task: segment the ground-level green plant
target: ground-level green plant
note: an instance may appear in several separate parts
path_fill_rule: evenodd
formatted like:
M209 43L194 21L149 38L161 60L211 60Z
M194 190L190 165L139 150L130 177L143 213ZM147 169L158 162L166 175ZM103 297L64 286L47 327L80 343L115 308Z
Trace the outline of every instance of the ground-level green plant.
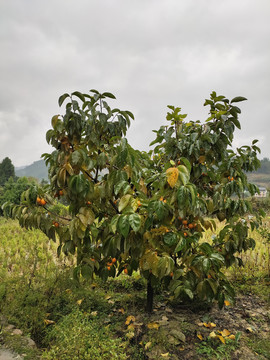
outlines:
M197 346L196 352L200 355L203 357L201 358L212 360L216 359L221 360L230 360L231 358L231 353L240 346L239 345L237 341L233 340L228 340L225 344L221 344L218 339L213 340L209 338L208 340L201 343Z
M89 318L87 314L83 314L80 310L75 310L64 318L56 325L52 328L48 335L48 340L52 345L49 351L43 354L42 359L47 360L68 360L72 359L77 360L123 360L127 359L126 350L127 345L121 338L113 338L110 333L110 328L102 326L99 321Z

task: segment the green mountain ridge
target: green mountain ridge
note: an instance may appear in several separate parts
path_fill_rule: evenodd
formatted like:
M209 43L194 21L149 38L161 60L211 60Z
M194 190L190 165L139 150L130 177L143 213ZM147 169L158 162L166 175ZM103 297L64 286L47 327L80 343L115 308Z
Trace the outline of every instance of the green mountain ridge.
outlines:
M48 180L48 168L47 168L43 159L36 161L30 165L26 166L22 168L15 168L15 175L19 177L24 177L24 176L28 177L32 177L36 178L41 181L43 179Z

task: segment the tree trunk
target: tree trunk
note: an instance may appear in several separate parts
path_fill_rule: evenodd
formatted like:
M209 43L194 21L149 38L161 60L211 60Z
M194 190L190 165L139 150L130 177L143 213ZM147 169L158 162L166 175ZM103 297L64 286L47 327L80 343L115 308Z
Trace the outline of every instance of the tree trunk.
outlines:
M147 304L146 309L148 313L151 313L153 310L153 300L154 294L153 287L152 287L150 279L149 278L147 285Z

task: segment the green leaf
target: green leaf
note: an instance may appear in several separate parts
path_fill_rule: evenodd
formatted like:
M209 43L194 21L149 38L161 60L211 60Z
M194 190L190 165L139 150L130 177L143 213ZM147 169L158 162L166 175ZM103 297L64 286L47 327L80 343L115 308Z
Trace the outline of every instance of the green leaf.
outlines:
M225 261L223 256L220 254L216 253L212 253L210 256L210 259L213 259L218 261L222 263L223 265Z
M127 110L125 112L127 113L129 117L131 117L134 121L134 117L133 113Z
M104 97L113 98L111 99L116 99L116 98L112 93L108 92L105 92L101 95Z
M194 296L193 292L189 289L188 288L184 288L183 291L184 292L185 292L191 300L192 298L193 300Z
M91 89L90 92L92 92L98 95L100 94L97 90L93 89Z
M90 279L92 278L93 271L91 267L87 264L85 264L81 266L81 273L84 278L89 280Z
M208 274L210 267L211 264L209 259L207 258L206 257L203 261L203 269L206 275L207 274Z
M211 245L208 243L205 242L201 244L200 247L201 251L207 255L209 255L213 253L213 249Z
M83 160L82 157L82 156L79 150L75 150L71 155L71 162L73 165L77 165L81 164L82 160Z
M115 233L117 229L117 224L120 216L121 215L117 214L112 218L110 225L111 230L115 235Z
M135 213L134 214L130 214L129 217L129 223L131 227L135 232L139 231L139 230L141 226L141 218L139 214Z
M154 205L154 209L157 216L159 220L162 220L164 217L166 212L165 209L165 204L161 201L155 201Z
M187 243L185 238L182 237L178 243L175 249L174 253L176 253L183 250L186 246Z
M170 247L174 245L175 245L175 244L177 240L177 235L175 233L171 232L170 232L166 234L165 234L163 238L164 243L168 246Z
M184 164L188 171L189 173L191 170L191 165L188 159L183 157L181 157L180 160L180 162L184 163Z
M178 167L179 173L179 177L183 185L186 185L188 183L190 175L187 169L184 165L179 165Z
M120 233L121 234L126 238L128 235L130 227L129 223L129 219L128 215L121 215L117 223L117 228Z
M68 96L69 98L69 94L65 93L66 94L61 95L59 99L58 98L58 103L60 107Z
M182 186L178 189L177 196L178 204L181 209L185 204L187 199L187 189L183 186Z
M211 287L214 294L216 295L218 288L218 283L214 280L210 278L211 279L207 279L207 280Z
M52 127L55 129L55 127L59 119L59 115L56 115L52 117L51 122Z
M120 192L121 188L127 184L129 185L129 183L125 180L123 180L121 181L114 186L114 192L116 196L119 192Z
M218 303L219 309L222 309L224 307L224 303L225 297L223 292L220 292L218 295Z
M83 94L77 91L74 92L70 95L75 95L76 96L83 102L85 102L85 99Z
M240 96L236 97L231 100L231 103L244 101L248 99L247 98Z
M239 129L241 129L241 127L240 123L236 117L233 117L228 119L231 120L235 126Z
M169 275L172 270L173 270L174 266L174 262L172 258L168 256L162 256L161 258L160 256L157 267L158 276L160 279L164 277L165 276Z
M118 207L119 212L120 212L128 205L131 198L131 195L129 194L125 195L120 199L120 201Z

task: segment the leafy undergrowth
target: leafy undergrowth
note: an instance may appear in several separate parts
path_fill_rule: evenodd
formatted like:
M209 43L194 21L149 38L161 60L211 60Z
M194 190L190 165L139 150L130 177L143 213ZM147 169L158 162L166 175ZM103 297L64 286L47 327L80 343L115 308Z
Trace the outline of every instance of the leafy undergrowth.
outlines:
M0 302L2 316L32 338L39 348L27 351L20 343L21 337L12 335L4 325L1 338L5 344L26 355L25 359L61 360L114 359L228 359L270 359L270 329L269 278L263 268L257 277L249 273L230 274L237 289L238 295L234 306L228 304L223 310L219 310L215 305L211 308L201 303L185 304L174 301L161 289L156 289L156 293L153 313L149 315L144 311L146 296L146 285L137 273L132 277L124 275L104 283L97 279L93 284L85 282L78 284L72 280L72 271L63 259L55 260L53 244L48 246L47 238L36 232L25 233L16 223L0 219L0 236L6 239L0 250L1 263L5 265L1 268ZM32 267L36 263L36 270Z

